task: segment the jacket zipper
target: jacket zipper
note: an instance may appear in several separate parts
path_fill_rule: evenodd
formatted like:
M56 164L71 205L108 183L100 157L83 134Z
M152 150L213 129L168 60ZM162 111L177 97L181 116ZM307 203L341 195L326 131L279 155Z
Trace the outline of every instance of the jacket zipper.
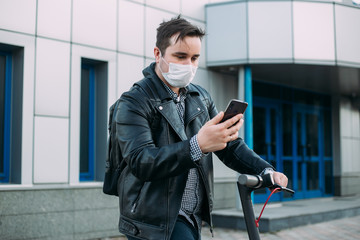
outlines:
M135 210L137 206L137 202L135 202L132 207L131 209L131 213L135 213Z
M168 189L166 198L167 200L166 205L167 203L167 215L166 224L167 222L166 227L166 238L170 235L170 231L169 226L170 226L169 222L170 216L170 211L169 196L170 182L171 181L167 180L167 189Z
M214 237L213 228L212 217L210 211L210 198L209 194L210 190L208 189L208 185L206 184L206 180L205 180L203 172L201 167L200 164L196 164L198 165L198 169L201 176L203 180L205 189L207 196L209 211L210 226L210 230L212 237Z
M136 208L138 204L138 202L140 198L141 193L144 186L144 184L143 184L140 190L139 191L139 192L134 202L130 211L132 212L130 213L135 213Z

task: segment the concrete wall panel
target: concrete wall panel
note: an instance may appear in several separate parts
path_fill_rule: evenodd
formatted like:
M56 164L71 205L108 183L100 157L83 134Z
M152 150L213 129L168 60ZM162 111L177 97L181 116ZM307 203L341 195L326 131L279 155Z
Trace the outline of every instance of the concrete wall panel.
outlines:
M97 239L107 237L120 235L117 229L117 224L119 215L118 200L116 197L109 196L102 194L101 187L96 188L80 189L48 189L3 191L0 195L0 210L1 214L0 239L58 239L63 240L76 239Z
M61 1L57 0L39 0L38 3L37 31L37 34L40 36L52 38L59 39L66 41L70 41L71 33L71 0L65 0Z
M42 115L68 117L69 115L69 96L70 92L69 88L70 84L70 44L58 41L55 41L41 38L37 38L36 59L36 82L35 105L35 114Z
M120 97L122 93L129 90L134 83L140 80L144 77L142 73L142 71L144 67L144 58L140 57L123 54L118 54L118 72L119 74L117 80L117 90L118 94L117 97Z
M209 3L209 0L199 0L195 1L191 0L181 0L181 13L185 16L187 16L201 21L205 21L205 10L204 6Z
M333 4L294 1L293 4L293 20L294 42L294 55L295 61L312 61L314 60L335 63L334 21L333 10Z
M292 5L291 2L284 2L281 1L277 2L248 2L249 34L249 57L250 62L266 61L266 59L270 59L270 61L282 61L280 62L292 61L293 56L292 47L292 34L291 9ZM278 60L273 60L275 58Z
M175 13L179 13L181 8L181 0L174 0L170 1L166 0L146 0L146 4L149 6L157 8L163 10Z
M144 55L144 43L145 35L144 24L145 24L144 20L145 14L144 16L145 6L141 5L127 1L119 1L118 8L118 51L128 53L140 55Z
M360 66L360 27L355 27L360 21L360 9L358 8L347 7L347 6L336 5L335 8L336 32L337 58L340 63L352 63L358 67Z
M68 178L69 174L68 170L69 162L69 120L65 118L39 117L35 117L34 138L34 183L68 183Z
M207 62L208 66L222 64L240 63L245 62L248 57L247 46L247 24L246 3L242 2L236 3L212 6L207 6L206 10L207 18L207 43L206 47L207 51Z
M36 0L2 0L0 4L0 29L5 29L17 32L25 33L34 35L36 27Z
M102 1L92 0L73 0L73 13L72 34L72 38L73 42L107 49L116 50L116 24L117 4L116 0L106 0Z

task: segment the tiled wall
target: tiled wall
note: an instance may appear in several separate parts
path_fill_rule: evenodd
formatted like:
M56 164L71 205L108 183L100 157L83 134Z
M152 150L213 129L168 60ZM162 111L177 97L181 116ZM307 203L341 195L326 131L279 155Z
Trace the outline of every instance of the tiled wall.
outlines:
M343 99L341 105L340 115L341 119L340 120L341 124L340 128L341 134L341 173L346 174L356 173L360 174L360 114L358 109L352 107L350 99Z
M0 2L0 42L23 47L25 52L24 63L24 91L22 149L22 185L55 183L79 184L79 157L80 85L81 57L104 61L108 63L108 107L136 81L142 78L141 70L153 60L153 49L155 45L156 29L161 22L176 16L180 13L189 20L203 28L205 27L205 4L216 2L208 0L193 1L189 0L139 0L135 1L123 0L4 0ZM237 90L233 86L237 81L236 77L210 73L205 67L205 47L206 43L204 38L199 70L195 80L211 92L220 110L224 108L228 100L237 96ZM221 176L227 176L228 170L218 171ZM222 80L228 83L220 88Z
M153 50L155 43L156 29L159 23L180 14L202 27L205 27L204 5L216 1L202 0L160 0L11 0L0 0L0 43L22 47L24 51L23 104L21 168L21 184L0 184L0 212L2 212L0 228L0 239L27 239L32 238L81 239L98 238L117 235L118 202L117 198L101 194L102 182L89 183L79 182L80 97L81 57L107 62L108 70L108 107L136 81L142 78L142 69L153 61ZM236 77L212 72L205 68L205 44L204 40L201 55L200 67L194 82L199 83L211 92L219 109L225 108L228 100L237 97ZM215 176L234 179L234 173L217 162ZM222 187L216 195L221 196Z
M335 176L335 187L337 195L351 195L359 193L360 175L360 117L359 110L353 107L350 100L342 97L340 107L340 159L341 157L340 166L340 176Z
M209 35L208 40L207 63L211 66L228 65L226 64L270 63L268 62L311 64L350 66L360 67L360 47L358 43L360 39L360 29L351 27L360 21L360 9L352 4L346 5L341 1L314 1L241 1L224 4L209 5L206 9L209 32L217 34ZM237 26L236 31L232 28L225 27L233 24ZM218 45L223 45L222 51L217 50Z

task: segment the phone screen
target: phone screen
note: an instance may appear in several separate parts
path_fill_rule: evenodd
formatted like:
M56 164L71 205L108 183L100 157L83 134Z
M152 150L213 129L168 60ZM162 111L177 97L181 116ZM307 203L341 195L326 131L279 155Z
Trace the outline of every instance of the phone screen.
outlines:
M233 117L238 114L243 113L244 113L249 103L241 101L240 100L232 99L229 103L225 111L223 119L220 121L223 122Z

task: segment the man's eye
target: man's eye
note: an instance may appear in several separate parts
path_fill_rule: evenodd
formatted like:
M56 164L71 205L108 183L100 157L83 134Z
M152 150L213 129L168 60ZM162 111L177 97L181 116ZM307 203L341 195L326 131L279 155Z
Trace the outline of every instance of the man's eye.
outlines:
M180 55L176 57L179 59L185 59L185 56Z
M192 61L197 61L198 59L198 57L194 57L193 56Z

